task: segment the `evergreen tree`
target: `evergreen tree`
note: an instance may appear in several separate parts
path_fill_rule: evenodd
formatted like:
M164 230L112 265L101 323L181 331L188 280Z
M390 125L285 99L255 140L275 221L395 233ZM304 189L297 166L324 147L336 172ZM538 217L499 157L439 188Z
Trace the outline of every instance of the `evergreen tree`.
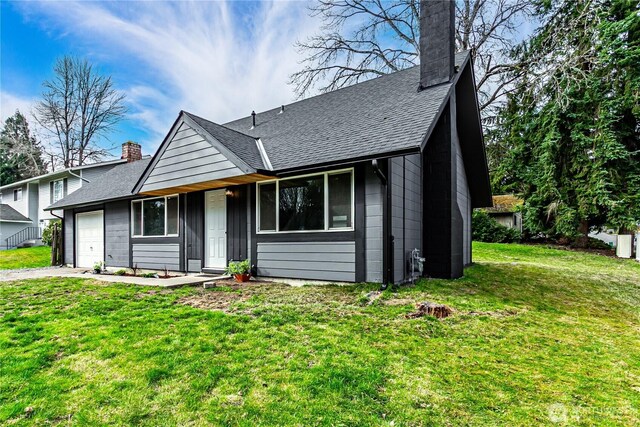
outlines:
M545 23L534 36L517 54L537 65L526 71L499 116L499 125L490 137L497 145L489 147L494 189L519 192L525 197L524 226L528 232L577 237L580 243L586 243L586 236L590 230L607 226L622 230L635 229L640 219L640 21L638 3L626 0L566 0L553 3L545 1L540 8Z
M23 114L16 110L15 114L7 119L3 128L0 132L0 185L4 185L24 179L30 178L45 173L47 165L43 159L43 150L41 145L31 133L29 127L28 121Z

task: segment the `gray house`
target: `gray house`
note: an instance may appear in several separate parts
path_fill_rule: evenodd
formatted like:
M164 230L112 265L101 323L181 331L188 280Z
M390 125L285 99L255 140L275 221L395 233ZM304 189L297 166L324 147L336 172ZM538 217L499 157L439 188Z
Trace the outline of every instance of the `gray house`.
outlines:
M230 260L250 259L259 276L354 282L405 282L417 273L410 260L414 248L425 258L424 275L451 279L462 276L464 266L471 264L471 212L474 207L491 206L491 195L471 59L468 52L454 54L454 1L429 2L421 19L421 65L220 125L182 110L153 158L117 166L105 174L101 182L90 183L47 209L64 209L65 263L89 268L98 260L109 266L175 270L187 272L221 272Z

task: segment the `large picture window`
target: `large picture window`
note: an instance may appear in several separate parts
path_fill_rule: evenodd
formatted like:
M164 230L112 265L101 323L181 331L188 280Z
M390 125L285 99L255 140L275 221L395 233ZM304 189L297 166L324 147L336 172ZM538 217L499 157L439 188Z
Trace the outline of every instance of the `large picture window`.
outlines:
M178 195L172 196L132 201L132 228L134 237L149 237L154 236L158 237L165 236L178 236L179 210Z
M346 170L282 179L278 181L258 184L258 232L291 232L339 230L352 229L354 208L353 201L353 170Z

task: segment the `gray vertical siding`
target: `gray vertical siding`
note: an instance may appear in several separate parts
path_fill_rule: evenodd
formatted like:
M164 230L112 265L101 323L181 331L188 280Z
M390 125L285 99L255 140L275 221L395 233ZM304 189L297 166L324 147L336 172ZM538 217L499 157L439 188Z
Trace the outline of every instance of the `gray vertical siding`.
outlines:
M64 210L64 241L63 245L64 255L64 263L72 265L75 263L74 256L74 248L75 242L74 237L75 233L74 226L74 214L73 210Z
M203 265L203 261L204 215L204 192L195 192L186 194L186 207L185 224L186 244L187 270L190 272L200 272Z
M268 277L296 278L314 280L354 282L356 274L355 251L355 241L333 242L263 242L257 243L257 267L258 275Z
M454 142L457 144L456 166L457 182L456 195L463 224L463 264L466 266L471 263L471 216L472 213L470 193L465 171L463 158L457 137Z
M236 176L244 175L243 171L238 168L222 154L184 122L175 134L145 182L142 188L142 192L185 185Z
M365 170L365 278L367 282L381 283L383 279L383 208L385 194L384 189L379 179L375 174L371 165L369 163Z
M231 187L232 195L227 197L227 258L230 260L244 260L249 258L247 242L247 201L248 185L246 186L237 186Z
M104 219L105 225L104 229L105 261L106 266L111 267L129 267L130 261L129 251L130 229L130 209L129 211L130 201L118 201L105 204L104 209Z
M394 238L394 282L401 282L409 279L407 263L410 252L415 248L422 250L422 197L421 184L422 180L421 167L421 159L419 153L391 159L391 170L390 174L392 205L391 211L392 221L392 234Z
M134 243L132 246L132 259L133 265L137 265L138 268L158 270L162 270L166 268L172 271L180 271L180 245L176 243L156 244Z

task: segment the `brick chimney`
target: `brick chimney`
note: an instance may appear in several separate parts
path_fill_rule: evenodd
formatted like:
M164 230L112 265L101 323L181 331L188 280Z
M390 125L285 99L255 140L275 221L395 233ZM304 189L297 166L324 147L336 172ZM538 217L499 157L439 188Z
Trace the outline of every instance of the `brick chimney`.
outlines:
M141 146L133 141L128 141L122 144L122 154L121 159L127 159L127 162L131 162L143 159L142 156Z
M454 73L455 38L455 0L420 0L420 37L419 41L420 55L420 90L432 86L451 81Z

